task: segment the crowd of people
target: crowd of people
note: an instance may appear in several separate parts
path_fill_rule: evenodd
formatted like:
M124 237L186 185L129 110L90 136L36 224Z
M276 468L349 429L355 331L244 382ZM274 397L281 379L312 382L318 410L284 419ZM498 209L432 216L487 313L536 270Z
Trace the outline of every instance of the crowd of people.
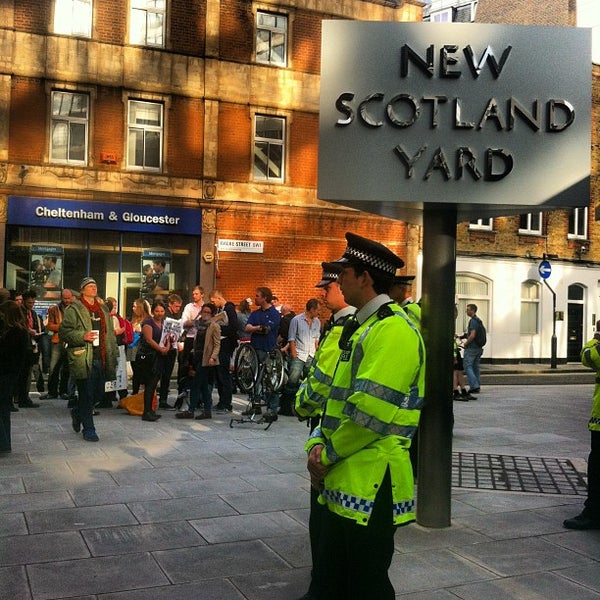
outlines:
M394 549L395 529L414 521L414 449L424 396L425 359L420 306L411 297L412 276L396 276L404 261L380 243L347 232L347 248L340 259L323 263L317 294L306 301L303 312L297 314L265 285L256 288L253 302L247 297L236 306L214 288L206 300L204 288L195 285L188 305L177 294L157 295L151 304L142 296L133 302L130 321L119 314L116 298L100 299L94 277L83 277L77 294L63 289L60 302L49 308L45 323L35 311L35 290L10 298L7 291L0 288L0 453L11 452L10 411L39 406L28 395L33 380L39 388L40 354L48 352L48 392L40 398L65 398L71 410L71 427L87 441L99 442L94 421L97 407L108 407L143 388L141 419L153 423L163 416L156 409L175 410L176 419L211 419L213 411L232 412L233 381L230 366L239 343L251 343L260 362L277 348L286 356L287 380L281 393L271 389L263 400L267 410L263 420L273 422L282 414L309 421L310 434L305 447L311 484L309 530L312 557L311 584L302 600L396 597L388 575ZM456 336L454 398L473 399L480 387L479 363L487 336L474 304L467 304L468 327L464 334ZM563 524L570 529L600 529L597 472L600 384L596 385L590 429L592 433L588 496L582 513ZM600 372L600 321L594 338L582 351L582 363ZM177 394L174 406L168 403L170 382L176 366ZM39 336L45 336L50 342L45 351ZM213 407L213 388L218 392L218 403Z

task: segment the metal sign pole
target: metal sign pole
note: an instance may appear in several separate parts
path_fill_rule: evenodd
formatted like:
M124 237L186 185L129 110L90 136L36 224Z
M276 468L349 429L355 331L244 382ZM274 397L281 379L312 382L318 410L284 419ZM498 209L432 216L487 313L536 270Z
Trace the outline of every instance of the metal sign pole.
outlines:
M439 528L451 526L452 438L453 414L452 378L453 374L453 345L455 329L456 223L456 205L426 205L424 209L423 228L423 262L422 329L427 352L425 405L422 412L419 430L419 451L417 513L417 522L423 526Z

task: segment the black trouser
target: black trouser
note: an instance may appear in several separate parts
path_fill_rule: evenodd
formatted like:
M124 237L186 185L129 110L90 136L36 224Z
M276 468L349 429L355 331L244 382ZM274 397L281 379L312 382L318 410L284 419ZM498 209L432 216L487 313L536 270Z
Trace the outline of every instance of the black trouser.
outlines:
M179 353L178 358L179 363L178 368L178 373L177 377L178 383L178 392L181 393L190 387L190 378L189 374L190 368L190 356L192 352L194 343L194 338L190 337L186 337L184 340L184 345L183 350Z
M219 398L219 405L223 408L232 408L233 383L230 368L231 357L235 348L236 341L232 341L224 338L221 342L221 347L219 355L219 365L216 366L214 372Z
M164 370L160 378L159 395L159 404L168 404L168 396L171 376L173 371L177 356L177 352L173 349L164 357Z
M358 525L354 520L341 517L328 510L324 511L320 520L321 530L317 539L318 549L316 557L316 565L313 565L314 580L314 596L320 600L394 600L395 593L388 576L394 550L394 536L396 528L393 523L391 480L388 468L375 499L374 506L368 525Z

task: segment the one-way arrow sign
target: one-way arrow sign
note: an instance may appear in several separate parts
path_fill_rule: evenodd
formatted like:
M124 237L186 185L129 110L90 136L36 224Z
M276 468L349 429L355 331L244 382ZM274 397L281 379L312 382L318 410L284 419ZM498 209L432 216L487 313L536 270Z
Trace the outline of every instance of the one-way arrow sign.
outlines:
M539 263L538 270L539 274L542 279L548 279L551 274L551 265L549 261L545 260L544 260Z

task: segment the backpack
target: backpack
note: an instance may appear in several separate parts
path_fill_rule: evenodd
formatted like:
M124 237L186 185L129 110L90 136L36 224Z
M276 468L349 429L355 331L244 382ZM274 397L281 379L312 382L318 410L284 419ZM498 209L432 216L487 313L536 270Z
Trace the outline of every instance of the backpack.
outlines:
M478 325L475 336L474 341L478 346L483 348L487 341L487 333L485 327L480 319L477 316L476 320Z

